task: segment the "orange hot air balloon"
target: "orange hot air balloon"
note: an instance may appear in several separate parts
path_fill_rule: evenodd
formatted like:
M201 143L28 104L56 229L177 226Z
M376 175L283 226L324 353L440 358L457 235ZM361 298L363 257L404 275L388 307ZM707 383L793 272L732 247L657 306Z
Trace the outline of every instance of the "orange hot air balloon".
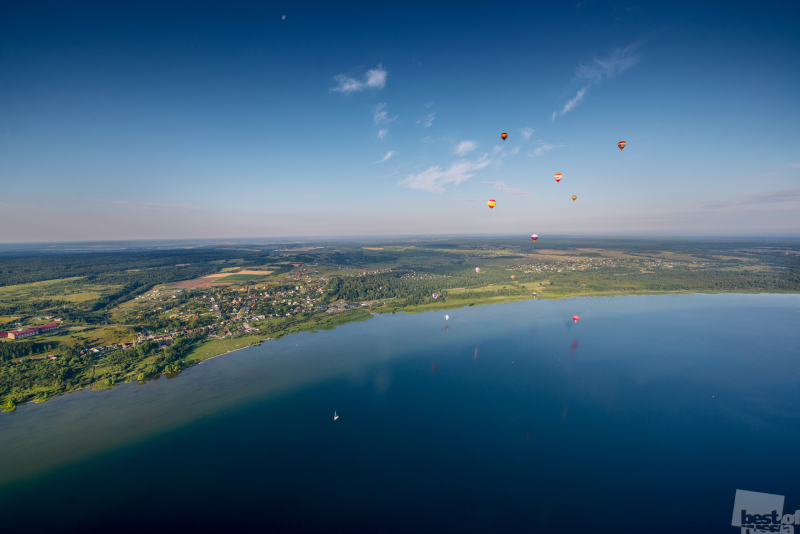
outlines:
M625 141L621 141L617 144L621 151L622 150L625 148L626 144L626 142Z
M572 198L573 201L576 201L577 197L576 195L573 195Z
M495 207L496 203L497 202L493 199L491 199L487 202L488 208L489 206L491 210L492 209Z
M511 279L514 280L515 279L515 275L511 275Z
M507 139L508 135L507 133L503 133L502 132L501 137L504 141Z
M557 183L561 181L563 175L560 173L558 173L554 175L555 179L557 182Z

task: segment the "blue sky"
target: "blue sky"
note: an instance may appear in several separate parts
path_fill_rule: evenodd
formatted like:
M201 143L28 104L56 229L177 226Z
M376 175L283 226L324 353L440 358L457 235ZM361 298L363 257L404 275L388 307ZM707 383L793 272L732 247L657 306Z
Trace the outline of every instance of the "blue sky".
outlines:
M0 241L467 233L566 235L800 235L800 11L788 3L530 3L365 3L134 3L37 3L4 3L0 27ZM489 197L498 200L494 211L485 206Z

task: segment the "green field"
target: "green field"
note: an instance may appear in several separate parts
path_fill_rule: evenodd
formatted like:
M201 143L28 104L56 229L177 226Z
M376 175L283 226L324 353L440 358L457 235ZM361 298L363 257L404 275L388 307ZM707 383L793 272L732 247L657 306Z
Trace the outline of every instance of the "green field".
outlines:
M267 275L258 275L238 274L235 274L214 280L214 283L240 283L254 281L260 281L264 279Z
M800 240L727 242L578 239L548 240L546 247L520 238L477 237L385 243L314 243L302 250L238 246L108 254L9 256L0 258L0 329L35 326L62 317L64 329L27 340L0 340L0 405L8 406L49 397L84 387L110 387L124 380L147 381L163 374L171 378L195 363L262 341L302 332L324 330L370 318L372 313L419 312L515 301L533 298L558 299L570 297L699 292L800 292ZM158 343L137 344L134 349L110 349L111 344L129 342L173 331L175 344L159 350ZM173 283L225 272L216 287L173 289ZM237 317L260 329L257 334L239 333ZM238 274L242 269L274 271L268 275ZM323 309L343 304L351 309L328 313ZM106 347L102 358L90 349Z

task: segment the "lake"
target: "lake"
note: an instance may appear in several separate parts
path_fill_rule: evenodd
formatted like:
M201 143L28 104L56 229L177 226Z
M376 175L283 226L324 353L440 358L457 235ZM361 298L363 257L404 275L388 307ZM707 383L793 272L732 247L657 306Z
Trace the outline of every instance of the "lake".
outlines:
M786 495L786 514L800 507L800 295L702 295L698 294L540 300L412 314L384 315L324 332L298 334L209 360L168 381L165 376L144 385L124 384L108 391L80 391L0 415L0 531L5 532L194 531L275 532L729 532L735 489Z

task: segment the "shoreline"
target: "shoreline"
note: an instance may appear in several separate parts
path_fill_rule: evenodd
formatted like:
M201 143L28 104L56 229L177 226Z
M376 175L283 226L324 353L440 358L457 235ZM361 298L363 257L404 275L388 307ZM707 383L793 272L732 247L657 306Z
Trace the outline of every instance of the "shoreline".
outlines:
M721 294L742 295L800 295L800 291L765 292L764 291L648 291L646 292L615 292L593 293L578 293L554 296L508 296L489 299L477 299L472 302L465 299L458 304L445 302L399 309L393 309L370 311L370 317L396 313L422 313L435 311L456 309L468 307L534 300L562 300L570 298L609 297L707 294L711 295ZM306 332L316 332L317 328L290 332L282 334L275 338L268 338L206 358L202 358L195 360L180 371L182 372L216 358L249 348L268 341L276 341L283 337ZM13 413L18 407L30 404L38 404L68 394L89 389L113 389L122 383L132 383L135 379L122 380L109 387L96 387L95 383L61 393L44 399L33 399L17 405L9 410L3 409L0 413ZM351 322L361 322L354 317L354 320L335 325L334 327L347 325ZM168 373L159 373L158 378ZM145 383L154 379L150 377Z

